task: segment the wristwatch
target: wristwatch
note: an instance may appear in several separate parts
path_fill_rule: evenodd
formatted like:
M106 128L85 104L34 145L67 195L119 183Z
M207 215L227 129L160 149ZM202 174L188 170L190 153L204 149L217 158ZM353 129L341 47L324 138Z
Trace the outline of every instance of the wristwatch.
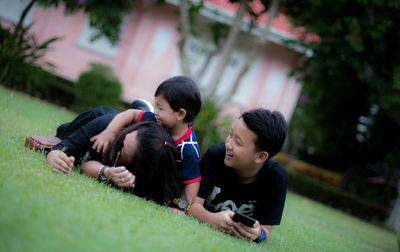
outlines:
M176 206L181 210L185 211L185 213L189 210L191 206L186 199L182 198L174 198L172 202L172 203Z
M267 238L265 230L261 227L260 226L261 231L261 235L257 238L254 240L254 242L259 243L263 241Z
M100 182L106 182L108 179L105 177L104 172L106 168L109 168L109 166L103 166L99 173L98 180Z

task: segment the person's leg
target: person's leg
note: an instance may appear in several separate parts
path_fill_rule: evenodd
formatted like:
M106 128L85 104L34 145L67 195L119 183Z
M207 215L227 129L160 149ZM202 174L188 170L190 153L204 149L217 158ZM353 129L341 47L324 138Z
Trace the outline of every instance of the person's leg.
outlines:
M154 112L154 108L151 103L144 99L136 99L131 103L131 107L134 109L143 110L147 111Z
M63 124L58 127L56 133L56 137L63 139L69 135L70 135L80 128L88 123L92 120L107 114L115 114L119 113L119 111L108 107L102 106L100 106L90 110L82 113L77 116L72 122L66 123Z

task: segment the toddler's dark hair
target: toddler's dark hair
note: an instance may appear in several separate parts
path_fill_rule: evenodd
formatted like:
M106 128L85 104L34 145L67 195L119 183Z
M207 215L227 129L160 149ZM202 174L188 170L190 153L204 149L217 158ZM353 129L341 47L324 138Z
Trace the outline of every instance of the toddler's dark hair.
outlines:
M172 109L177 112L180 109L185 109L186 113L186 116L183 121L189 123L193 121L199 112L202 104L200 91L195 82L191 79L187 77L183 76L177 76L168 79L161 83L158 87L155 93L155 97L156 96L162 95L163 97L169 104Z

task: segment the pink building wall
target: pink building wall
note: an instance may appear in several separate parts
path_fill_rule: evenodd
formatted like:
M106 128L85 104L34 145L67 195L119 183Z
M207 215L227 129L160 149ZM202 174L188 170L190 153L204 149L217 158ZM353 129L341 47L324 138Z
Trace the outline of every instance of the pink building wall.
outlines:
M176 30L179 21L176 13L177 7L169 4L161 8L155 6L148 2L135 2L135 7L127 18L125 25L120 36L118 47L113 57L108 57L82 47L78 44L87 20L87 15L81 12L65 17L63 7L45 9L35 6L31 20L34 24L32 30L40 42L59 35L62 39L52 44L51 50L46 53L45 60L51 62L56 65L56 71L59 75L75 81L83 71L89 69L89 62L99 62L111 66L114 70L116 75L123 84L123 98L129 102L137 98L145 98L153 103L153 95L159 83L177 72L173 69L179 62L178 52L176 44L179 39L179 35ZM280 45L270 42L261 58L261 63L253 66L253 83L245 83L246 79L241 85L248 85L252 89L241 104L232 100L225 107L225 112L232 114L238 114L242 110L261 106L281 111L289 121L297 101L301 86L292 79L288 78L287 75L295 65L299 58L299 54ZM272 83L276 80L281 83Z

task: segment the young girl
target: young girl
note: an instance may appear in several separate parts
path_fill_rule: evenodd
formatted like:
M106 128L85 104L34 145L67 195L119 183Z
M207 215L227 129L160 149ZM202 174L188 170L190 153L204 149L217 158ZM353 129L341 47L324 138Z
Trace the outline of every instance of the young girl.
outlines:
M57 134L62 140L59 144L55 145L47 155L47 162L53 171L64 174L69 174L75 161L85 161L82 166L82 172L86 175L97 179L102 182L110 182L119 187L126 188L133 188L133 193L137 195L154 201L160 204L167 204L175 198L180 197L182 190L179 174L176 165L176 159L177 153L172 138L161 126L154 122L145 121L131 125L119 132L105 153L98 153L93 150L90 138L101 132L116 114L110 113L105 114L80 123L78 127L76 123L61 125L57 130ZM71 130L72 125L75 129ZM66 132L70 134L62 134Z

